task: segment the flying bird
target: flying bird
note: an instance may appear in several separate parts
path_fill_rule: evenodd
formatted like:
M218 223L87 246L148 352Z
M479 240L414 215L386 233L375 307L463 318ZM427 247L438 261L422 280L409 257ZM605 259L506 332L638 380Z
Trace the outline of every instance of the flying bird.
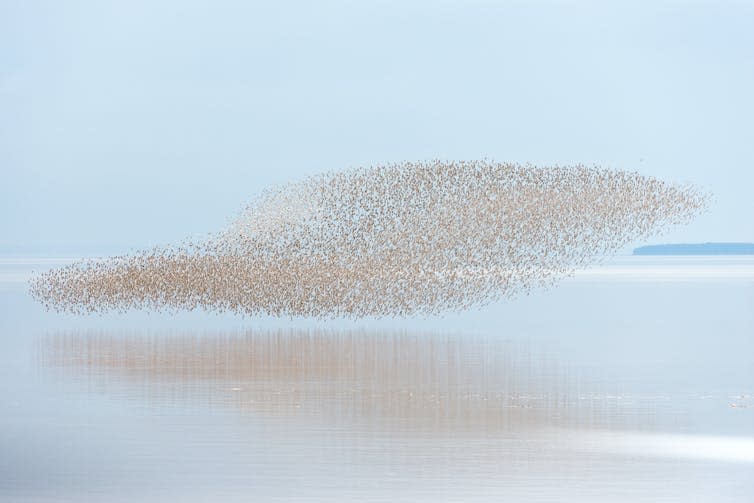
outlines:
M83 314L113 310L146 309L230 311L246 315L329 317L403 316L461 310L546 287L636 240L645 239L671 226L687 223L706 206L708 196L691 186L673 184L635 173L580 165L543 167L483 161L439 161L407 162L322 174L264 192L249 204L228 227L200 241L187 241L171 247L147 250L133 255L80 261L33 277L29 292L49 309Z

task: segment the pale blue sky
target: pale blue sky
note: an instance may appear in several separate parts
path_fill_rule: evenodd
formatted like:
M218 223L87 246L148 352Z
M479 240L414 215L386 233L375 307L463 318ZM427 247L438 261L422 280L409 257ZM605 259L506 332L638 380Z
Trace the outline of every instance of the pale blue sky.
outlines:
M68 1L0 0L0 255L121 253L212 231L224 226L248 199L268 185L295 180L310 173L399 160L487 158L544 164L581 162L637 171L674 181L692 181L717 195L708 214L656 241L754 241L754 2L713 1L539 2L471 1L392 2L196 1Z

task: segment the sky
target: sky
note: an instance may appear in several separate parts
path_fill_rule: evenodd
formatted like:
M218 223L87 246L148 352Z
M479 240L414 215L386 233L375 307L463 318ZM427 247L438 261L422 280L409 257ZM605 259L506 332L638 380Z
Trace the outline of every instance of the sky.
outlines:
M0 255L81 256L130 252L216 231L226 226L247 202L269 186L292 182L314 173L404 160L484 158L541 165L582 163L639 172L673 182L692 183L715 195L710 209L691 224L644 243L754 240L754 2L714 1L589 2L545 1L228 1L72 1L0 0Z

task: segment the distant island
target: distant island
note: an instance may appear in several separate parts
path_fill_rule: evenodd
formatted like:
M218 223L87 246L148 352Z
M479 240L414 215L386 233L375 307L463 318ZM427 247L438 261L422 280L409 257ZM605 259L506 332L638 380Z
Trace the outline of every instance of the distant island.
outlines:
M633 250L633 255L750 255L754 254L754 243L737 243L711 242L709 243L664 244L638 247Z

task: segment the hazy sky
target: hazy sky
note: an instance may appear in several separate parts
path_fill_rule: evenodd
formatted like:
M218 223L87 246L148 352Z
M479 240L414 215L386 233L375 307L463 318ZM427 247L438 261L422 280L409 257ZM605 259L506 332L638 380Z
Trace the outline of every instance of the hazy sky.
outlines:
M0 254L88 254L125 252L216 230L225 225L250 198L268 185L296 180L309 173L401 160L485 158L542 164L579 162L637 171L672 181L693 182L717 195L711 210L692 224L653 241L754 241L754 2L637 2L429 1L425 2L161 1L68 1L0 0Z

